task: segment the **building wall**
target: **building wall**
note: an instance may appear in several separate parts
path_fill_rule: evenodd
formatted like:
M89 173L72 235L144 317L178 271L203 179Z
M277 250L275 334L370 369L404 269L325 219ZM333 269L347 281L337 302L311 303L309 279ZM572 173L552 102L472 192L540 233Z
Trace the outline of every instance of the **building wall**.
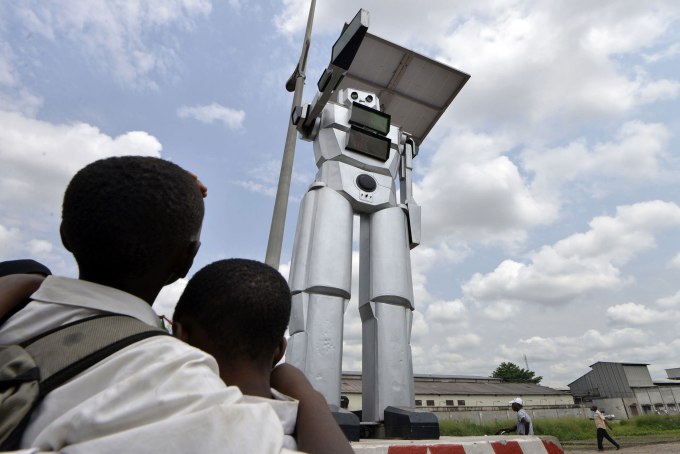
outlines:
M633 393L627 379L623 364L619 363L599 362L592 366L593 381L598 386L601 397L632 397Z
M625 398L601 398L597 399L593 399L592 404L597 406L600 411L604 414L609 415L613 414L617 419L622 420L629 419L630 415L629 408L630 403L627 403ZM632 399L633 403L634 399Z
M475 408L484 407L509 407L509 401L517 397L522 397L525 402L525 406L556 406L573 405L574 401L572 396L568 394L540 395L521 396L513 395L421 395L417 394L415 397L416 408L435 407L449 407L458 408L464 410L471 407ZM353 411L362 409L362 399L361 394L345 392L341 394L349 398L349 403L348 410ZM417 405L419 400L422 405Z
M632 387L649 387L654 386L652 379L647 366L635 365L623 365L622 367L629 386Z
M680 379L680 368L673 368L669 369L666 369L666 372L669 379Z
M594 375L592 370L573 382L568 385L572 393L578 395L590 394L599 395L599 388L597 384L593 381Z
M422 395L416 394L415 399L416 407L499 407L504 407L509 405L509 401L517 397L523 397L526 406L565 405L573 405L574 401L572 396L567 394L533 395L524 396L510 395Z
M514 424L516 421L516 413L508 407L480 410L476 410L457 408L446 409L439 407L433 412L438 418L440 422L448 420L457 421L468 421L479 424L484 424L499 421L509 421ZM589 409L583 406L567 405L542 408L525 408L534 423L543 419L551 419L569 417L589 417L591 413Z

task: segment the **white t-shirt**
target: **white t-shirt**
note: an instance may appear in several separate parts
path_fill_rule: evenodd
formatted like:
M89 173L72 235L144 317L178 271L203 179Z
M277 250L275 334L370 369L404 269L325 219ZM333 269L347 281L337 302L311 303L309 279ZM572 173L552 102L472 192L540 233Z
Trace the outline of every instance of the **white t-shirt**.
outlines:
M215 360L205 353L169 336L156 336L131 345L111 355L48 394L35 412L22 438L21 448L37 448L42 451L61 451L72 453L152 453L281 452L284 436L281 424L271 406L264 403L244 403L241 392L235 387L226 387L220 378ZM149 305L141 299L116 289L80 280L50 276L32 297L33 301L7 321L0 329L0 344L16 343L66 323L106 312L128 315L154 326L159 326L158 318Z
M522 408L517 412L517 426L516 433L519 435L534 435L532 422L527 412ZM525 434L525 422L529 422L529 432Z
M596 410L594 414L594 420L596 427L597 428L606 429L605 419L602 413L598 410Z
M244 395L242 399L246 402L264 402L270 405L277 415L283 427L284 435L284 447L293 450L297 450L297 443L293 435L295 432L299 401L279 392L271 387L271 393L273 398L269 399L257 396Z

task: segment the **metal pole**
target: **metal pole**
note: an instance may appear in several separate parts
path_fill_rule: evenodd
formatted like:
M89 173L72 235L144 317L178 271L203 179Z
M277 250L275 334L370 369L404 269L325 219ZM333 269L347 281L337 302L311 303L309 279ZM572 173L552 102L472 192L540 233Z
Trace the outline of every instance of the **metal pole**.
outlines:
M277 269L279 267L290 187L297 135L296 127L292 123L288 115L288 126L277 191L265 259L265 263ZM291 111L297 106L301 106L302 94L304 85L307 57L310 41L316 0L312 0L311 2L303 45L299 62L291 78L295 77L295 87Z

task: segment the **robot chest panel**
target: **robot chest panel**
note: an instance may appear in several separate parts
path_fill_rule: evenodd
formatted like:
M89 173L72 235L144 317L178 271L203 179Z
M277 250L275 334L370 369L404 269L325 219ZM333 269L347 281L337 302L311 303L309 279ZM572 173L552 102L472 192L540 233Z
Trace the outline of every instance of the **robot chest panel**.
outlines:
M316 162L319 169L326 161L338 161L365 171L388 175L393 179L396 177L399 163L399 154L396 142L391 142L389 149L385 154L386 159L381 159L362 153L351 150L347 148L349 139L348 132L340 128L329 127L321 129L318 135L314 141L314 150Z
M327 161L321 167L316 180L323 182L328 187L337 191L349 200L355 212L362 213L371 213L392 206L396 206L396 197L394 179L389 175L369 171L338 161Z

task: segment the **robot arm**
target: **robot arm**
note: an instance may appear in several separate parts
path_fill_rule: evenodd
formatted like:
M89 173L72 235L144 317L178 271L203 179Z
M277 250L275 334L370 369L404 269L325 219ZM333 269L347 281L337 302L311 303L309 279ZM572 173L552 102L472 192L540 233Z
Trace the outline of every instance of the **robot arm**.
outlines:
M361 8L352 21L344 28L342 33L333 46L331 60L328 66L324 71L317 84L318 92L310 104L303 106L296 106L291 113L291 120L304 140L313 140L317 133L319 120L323 109L349 69L357 53L368 28L369 12Z
M421 240L421 208L413 198L412 189L412 179L413 159L418 153L418 147L410 134L402 133L401 147L400 174L399 173L400 187L400 202L405 208L408 221L410 248L412 249L419 245Z

